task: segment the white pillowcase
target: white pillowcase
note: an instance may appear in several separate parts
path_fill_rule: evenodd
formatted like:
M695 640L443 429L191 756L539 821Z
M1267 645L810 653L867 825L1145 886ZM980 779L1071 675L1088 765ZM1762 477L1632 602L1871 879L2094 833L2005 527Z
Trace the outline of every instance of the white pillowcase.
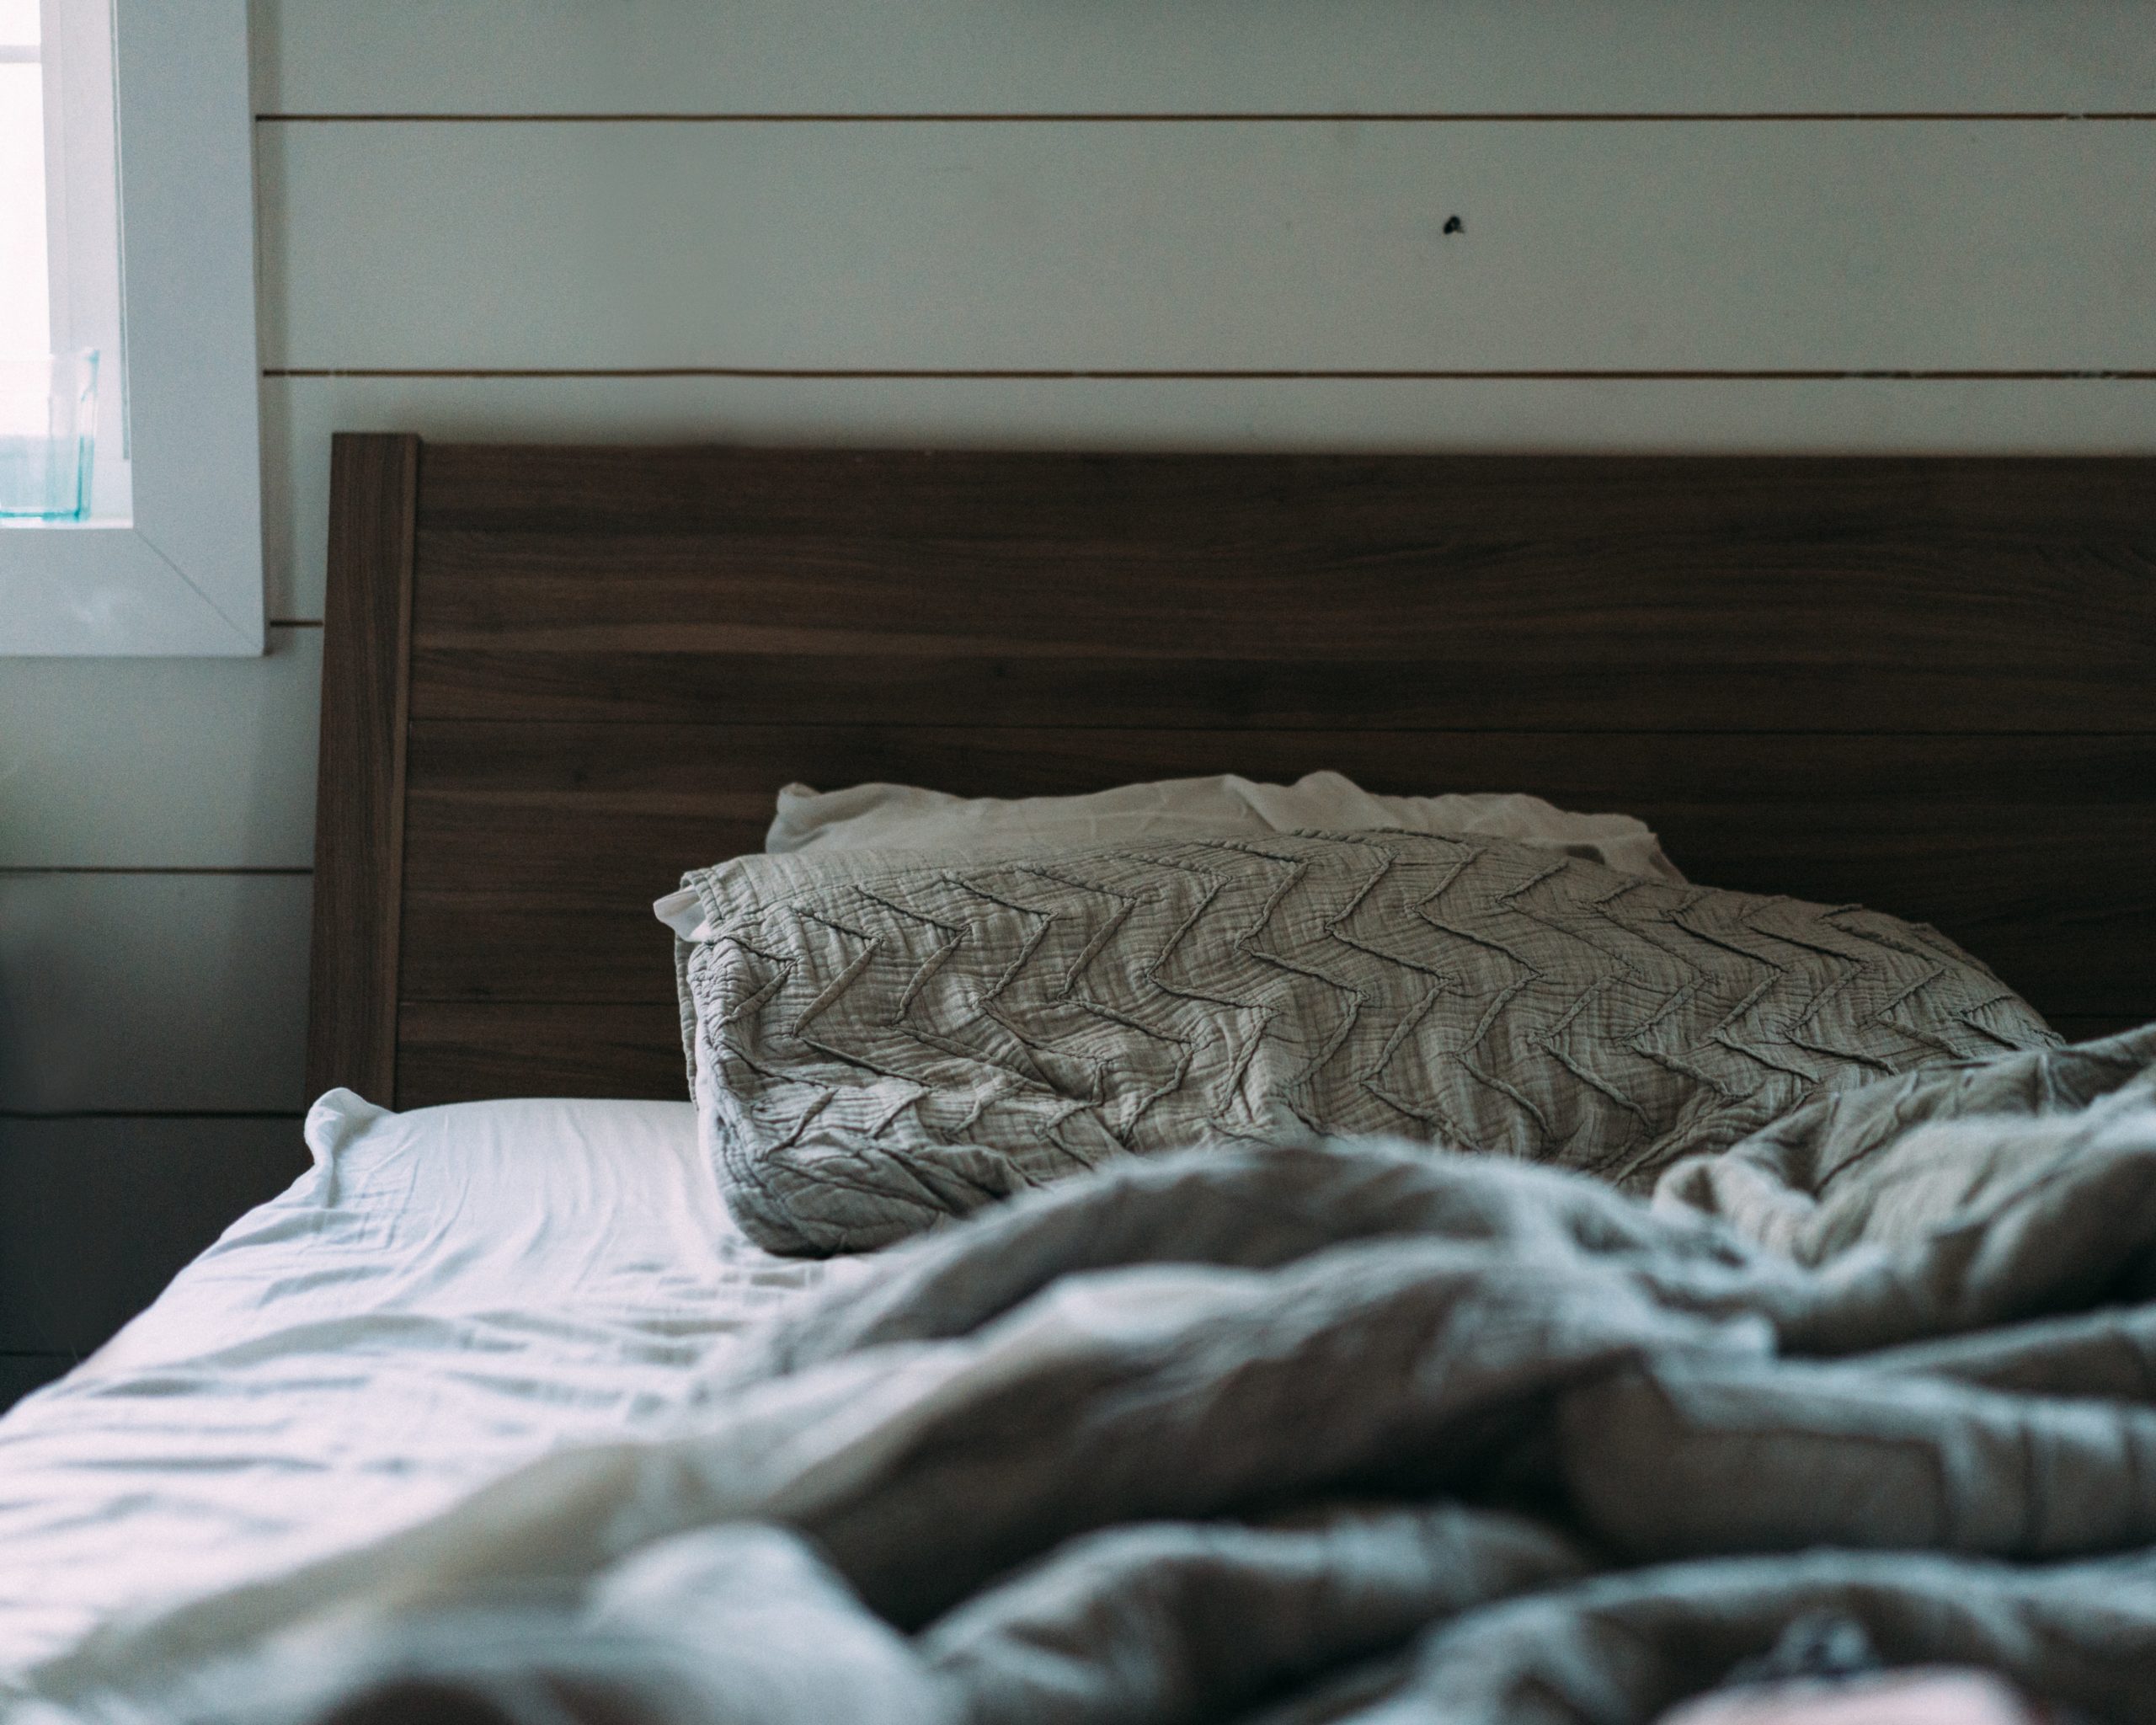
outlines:
M1075 846L1283 831L1394 830L1486 834L1593 852L1596 860L1627 872L1682 880L1647 827L1629 815L1571 814L1530 794L1492 793L1399 798L1368 793L1340 773L1319 771L1287 787L1225 776L1133 784L1089 795L1016 799L972 798L905 786L870 783L826 793L795 783L781 789L766 852L846 849L984 851L1032 844Z
M1310 830L1347 831L1390 829L1507 837L1591 857L1623 872L1682 883L1684 879L1645 824L1624 814L1573 814L1527 793L1455 793L1428 797L1374 796L1337 772L1316 772L1289 786L1258 783L1234 775L1132 784L1089 795L1015 799L974 798L899 784L868 783L825 793L797 783L782 788L765 847L767 853L882 850L982 854L1037 846L1068 847ZM684 937L695 938L702 918L694 892L684 890L659 900L654 912Z

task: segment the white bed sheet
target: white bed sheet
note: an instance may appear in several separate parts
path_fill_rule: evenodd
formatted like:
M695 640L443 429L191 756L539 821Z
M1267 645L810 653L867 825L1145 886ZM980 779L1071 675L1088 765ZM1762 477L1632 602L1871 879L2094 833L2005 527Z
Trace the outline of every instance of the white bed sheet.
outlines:
M509 1468L565 1443L667 1432L690 1403L696 1386L750 1325L847 1268L774 1258L736 1231L697 1146L690 1104L527 1100L391 1114L335 1091L317 1104L306 1129L316 1165L284 1195L242 1217L145 1312L66 1379L22 1402L0 1422L0 1670L13 1673L62 1649L102 1618L270 1573L424 1518Z

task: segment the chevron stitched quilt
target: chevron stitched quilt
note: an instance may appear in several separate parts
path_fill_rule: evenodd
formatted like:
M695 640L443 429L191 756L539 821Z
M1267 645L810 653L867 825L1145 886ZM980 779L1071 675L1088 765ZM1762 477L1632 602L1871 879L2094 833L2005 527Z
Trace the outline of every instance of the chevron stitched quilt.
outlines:
M678 948L685 1040L702 1125L739 1222L762 1245L784 1253L857 1252L886 1245L1010 1194L1122 1159L1212 1143L1286 1142L1318 1134L1386 1134L1591 1172L1638 1192L1679 1156L1721 1150L1826 1087L2058 1040L2028 1005L1935 930L1874 911L1649 880L1512 841L1393 832L1317 833L950 860L899 852L744 857L684 878L704 902L708 937Z

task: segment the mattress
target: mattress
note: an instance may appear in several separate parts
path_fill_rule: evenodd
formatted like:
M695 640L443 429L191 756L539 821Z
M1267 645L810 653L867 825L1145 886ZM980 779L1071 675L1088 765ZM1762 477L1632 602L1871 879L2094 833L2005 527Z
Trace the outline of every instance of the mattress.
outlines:
M739 1235L697 1150L693 1109L685 1103L524 1100L392 1114L334 1091L307 1119L312 1168L281 1196L242 1217L145 1312L67 1378L27 1399L0 1421L0 1672L14 1672L70 1643L99 1620L273 1571L431 1515L488 1479L553 1448L606 1437L670 1434L707 1373L756 1319L852 1268L772 1258Z

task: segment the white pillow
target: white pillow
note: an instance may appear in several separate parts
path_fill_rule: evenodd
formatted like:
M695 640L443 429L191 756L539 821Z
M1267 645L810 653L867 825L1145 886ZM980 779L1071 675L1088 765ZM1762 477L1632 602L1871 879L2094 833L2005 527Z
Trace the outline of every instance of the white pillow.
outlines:
M825 793L798 782L782 788L765 847L767 853L876 850L995 854L1034 845L1074 847L1129 841L1162 841L1299 830L1348 831L1390 829L1507 837L1588 857L1625 873L1684 882L1646 825L1627 814L1570 813L1529 794L1486 793L1406 798L1374 795L1335 772L1318 772L1288 786L1258 783L1234 775L1132 784L1088 795L1015 799L974 798L899 784L870 783ZM684 937L694 938L702 915L694 893L685 889L657 900L654 913Z
M1561 847L1585 847L1609 867L1681 881L1648 827L1628 815L1571 814L1530 794L1489 793L1414 797L1374 796L1337 772L1319 772L1288 786L1258 783L1234 775L1133 784L1090 795L1016 799L974 798L899 785L866 784L827 793L796 783L782 788L765 848L773 853L815 849L987 850L1017 843L1079 846L1305 830L1358 830L1383 828L1488 834Z

